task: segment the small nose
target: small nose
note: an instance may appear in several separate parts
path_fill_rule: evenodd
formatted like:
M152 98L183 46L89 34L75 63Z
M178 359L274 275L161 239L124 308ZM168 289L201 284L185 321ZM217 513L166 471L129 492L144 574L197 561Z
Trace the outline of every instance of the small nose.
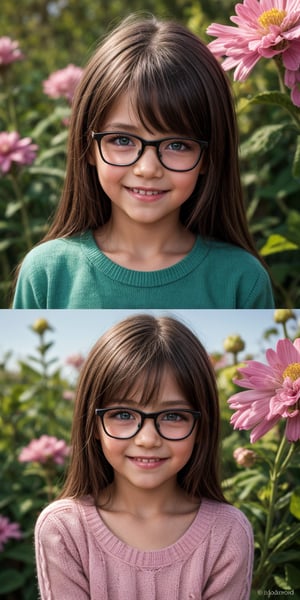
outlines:
M151 146L147 146L138 160L134 165L134 173L139 176L150 177L154 176L158 177L162 175L163 171L163 167L160 162L157 153L157 149Z
M152 419L145 419L142 427L135 437L135 443L139 446L151 447L156 446L161 446L161 438L155 427L154 420Z

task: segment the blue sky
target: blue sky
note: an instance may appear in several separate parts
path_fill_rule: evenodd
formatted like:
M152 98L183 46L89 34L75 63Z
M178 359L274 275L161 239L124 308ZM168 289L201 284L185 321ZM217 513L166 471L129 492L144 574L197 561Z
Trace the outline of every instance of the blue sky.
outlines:
M46 318L55 331L48 332L46 340L55 342L51 351L51 357L57 357L62 364L67 356L78 353L86 355L91 347L105 330L113 324L129 315L145 311L127 310L2 310L0 314L0 361L7 351L12 351L13 357L9 364L14 365L17 360L26 358L27 354L35 354L34 349L38 341L37 336L31 331L30 327L37 318ZM171 311L155 310L146 311L156 315L168 314L180 319L196 333L208 352L223 352L223 340L229 335L239 333L246 343L245 352L252 354L262 361L264 349L269 346L274 347L276 342L275 335L267 342L262 339L264 331L276 327L273 318L274 310L175 310ZM296 325L295 321L290 321L290 330L295 329ZM300 323L300 310L293 311ZM279 337L283 337L281 328L277 325Z

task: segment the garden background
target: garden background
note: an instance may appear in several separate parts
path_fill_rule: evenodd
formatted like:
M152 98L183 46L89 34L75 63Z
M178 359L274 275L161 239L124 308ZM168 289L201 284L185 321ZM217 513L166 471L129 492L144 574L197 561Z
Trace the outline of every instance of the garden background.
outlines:
M129 315L140 311L18 311L0 310L0 482L0 598L4 600L38 600L35 571L33 544L33 527L38 514L59 492L67 465L75 386L83 360L100 335L113 324ZM280 420L260 439L251 445L249 431L234 430L230 422L231 414L227 400L240 389L233 379L246 358L266 363L265 355L268 348L275 348L278 341L287 336L292 340L300 337L300 311L245 310L235 311L152 311L152 314L169 314L181 320L194 331L209 352L215 369L220 397L222 424L222 480L226 497L246 514L253 526L255 537L255 568L251 600L264 595L291 595L296 600L300 600L300 501L299 442L287 443L284 433L285 422ZM300 350L295 369L299 377Z
M1 36L7 36L18 43L23 58L5 66L0 64L0 132L17 132L22 140L28 136L38 148L33 164L21 165L14 163L6 173L0 174L0 308L9 308L15 269L28 250L43 237L58 201L64 176L67 121L70 107L67 99L62 97L55 99L45 93L43 84L53 73L70 65L82 68L104 33L131 11L147 11L163 17L174 18L185 23L206 42L213 41L206 33L207 28L213 21L229 24L235 3L231 0L171 0L129 0L125 3L115 0L96 2L92 0L22 0L22 4L17 6L9 0L1 0ZM277 306L300 307L300 222L299 199L300 165L300 135L300 111L286 100L281 107L273 95L272 105L266 102L265 92L280 89L274 60L262 59L245 82L233 83L241 135L241 167L249 224L259 250L265 259L273 279Z

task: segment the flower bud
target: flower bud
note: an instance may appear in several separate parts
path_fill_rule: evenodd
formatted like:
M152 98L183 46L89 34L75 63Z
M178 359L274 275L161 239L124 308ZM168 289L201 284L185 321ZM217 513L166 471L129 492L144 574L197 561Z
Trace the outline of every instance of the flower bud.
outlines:
M38 318L31 327L33 331L41 335L42 334L46 331L52 329L47 320L43 318Z
M280 323L284 324L285 323L290 319L296 319L295 315L292 309L276 309L274 312L274 320L276 323Z
M224 340L223 345L224 348L226 352L230 352L235 354L245 349L245 343L239 335L230 335Z
M248 468L254 465L254 464L256 460L257 456L255 452L249 449L241 447L239 447L234 450L233 455L233 456L236 461L238 465Z

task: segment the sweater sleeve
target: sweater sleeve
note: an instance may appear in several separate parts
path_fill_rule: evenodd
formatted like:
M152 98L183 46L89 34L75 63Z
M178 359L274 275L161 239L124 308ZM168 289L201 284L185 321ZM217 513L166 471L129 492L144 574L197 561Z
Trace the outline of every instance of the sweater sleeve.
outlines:
M46 308L46 301L42 300L43 292L45 292L47 288L47 281L45 267L47 265L47 261L45 258L45 264L40 265L38 259L36 265L36 257L39 259L40 246L32 250L25 257L19 272L13 301L13 309L37 309Z
M274 301L272 288L270 279L266 271L261 268L254 279L252 287L248 290L244 298L241 299L241 304L238 308L260 309L269 308L274 308Z
M35 539L36 563L40 596L40 600L90 600L89 587L89 583L85 574L81 553L82 551L75 542L73 535L73 524L78 536L78 526L75 521L72 524L72 516L67 517L66 524L61 517L61 514L48 512L47 509L38 519L35 530Z
M236 512L236 519L232 526L230 533L220 544L216 544L218 550L214 558L214 563L202 596L203 600L249 600L251 592L252 574L254 551L254 544L252 528L250 524L244 515ZM218 539L218 533L216 530L214 538Z

